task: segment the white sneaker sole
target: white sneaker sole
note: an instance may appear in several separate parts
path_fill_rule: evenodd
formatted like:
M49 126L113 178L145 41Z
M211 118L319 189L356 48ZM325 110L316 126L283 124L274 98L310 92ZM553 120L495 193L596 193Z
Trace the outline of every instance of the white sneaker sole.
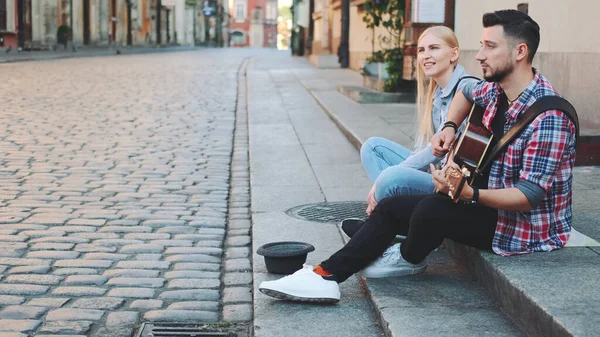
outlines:
M334 304L339 302L340 298L324 297L315 297L317 298L297 296L275 290L271 289L263 288L259 288L260 292L268 296L284 300L313 303Z
M427 269L427 265L423 265L425 266L414 268L396 268L384 270L363 270L363 276L367 278L380 278L393 277L404 276L422 273Z

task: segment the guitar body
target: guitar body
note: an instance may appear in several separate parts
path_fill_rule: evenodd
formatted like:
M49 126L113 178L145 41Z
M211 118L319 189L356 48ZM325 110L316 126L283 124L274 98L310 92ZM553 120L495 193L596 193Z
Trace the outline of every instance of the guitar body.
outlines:
M446 174L448 181L450 190L448 194L454 202L458 202L458 198L466 182L472 184L475 178L479 173L478 169L482 163L492 141L493 135L482 123L483 115L485 110L476 104L473 104L465 131L457 140L453 147L452 160L462 169L459 171L453 168L449 168Z

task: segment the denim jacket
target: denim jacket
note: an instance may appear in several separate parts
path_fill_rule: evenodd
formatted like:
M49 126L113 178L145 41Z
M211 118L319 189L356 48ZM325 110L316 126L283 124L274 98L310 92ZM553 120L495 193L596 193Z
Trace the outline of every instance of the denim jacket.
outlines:
M447 119L450 105L455 93L460 91L463 87L469 83L476 83L477 80L470 78L465 79L459 82L462 77L469 76L464 67L458 64L447 86L443 89L438 86L434 94L432 114L432 121L435 134L439 131ZM435 156L432 153L431 143L428 142L426 146L421 149L421 140L417 138L412 154L403 162L399 165L425 171L429 168L430 163L436 164L443 159ZM463 122L463 124L459 127L459 131L463 129L467 122ZM458 86L455 91L453 90L458 82Z

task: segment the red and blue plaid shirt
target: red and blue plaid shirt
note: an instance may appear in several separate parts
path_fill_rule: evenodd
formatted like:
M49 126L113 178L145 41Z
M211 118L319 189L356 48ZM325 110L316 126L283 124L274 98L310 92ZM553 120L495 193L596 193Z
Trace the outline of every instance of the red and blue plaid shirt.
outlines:
M503 256L527 253L535 251L549 251L563 247L566 243L571 232L572 212L572 192L573 168L575 160L576 130L571 120L559 110L549 110L539 115L507 148L491 165L488 189L513 188L521 178L540 186L546 192L545 197L538 207L526 212L498 210L498 221L492 247L494 252ZM559 96L547 79L533 69L535 77L518 100L511 105L506 113L505 133L515 124L517 120L535 101L543 96ZM503 91L497 83L481 81L473 87L472 95L473 101L486 109L482 123L491 131L491 123L497 111L499 94Z

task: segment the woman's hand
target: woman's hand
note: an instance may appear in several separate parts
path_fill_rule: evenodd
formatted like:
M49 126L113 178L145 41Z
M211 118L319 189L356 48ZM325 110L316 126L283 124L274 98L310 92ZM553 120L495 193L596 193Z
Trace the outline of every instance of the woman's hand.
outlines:
M372 188L371 189L368 194L367 198L367 202L368 206L366 212L368 216L369 214L369 217L372 211L373 211L377 204L377 202L375 198L375 194L376 184L373 184Z
M435 134L431 139L432 150L433 154L437 157L442 157L449 151L452 144L456 136L454 129L450 127L446 127L446 128Z

